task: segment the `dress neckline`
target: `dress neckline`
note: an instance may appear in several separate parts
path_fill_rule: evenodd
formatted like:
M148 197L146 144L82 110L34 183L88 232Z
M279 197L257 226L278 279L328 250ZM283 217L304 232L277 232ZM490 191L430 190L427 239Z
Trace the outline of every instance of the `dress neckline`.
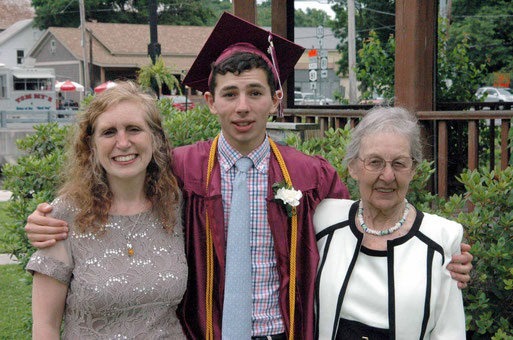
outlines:
M424 215L422 212L417 209L414 205L410 203L416 213L416 216L412 226L408 232L404 235L395 239L389 240L387 242L387 248L396 246L402 244L406 242L414 236L419 231ZM364 235L356 226L356 215L358 208L359 200L353 203L350 208L348 219L351 230L355 237L359 239L363 239ZM382 252L387 253L387 251L376 250L365 247L362 244L362 248L370 250L366 254L373 254L378 252ZM376 256L384 256L382 255L373 255Z

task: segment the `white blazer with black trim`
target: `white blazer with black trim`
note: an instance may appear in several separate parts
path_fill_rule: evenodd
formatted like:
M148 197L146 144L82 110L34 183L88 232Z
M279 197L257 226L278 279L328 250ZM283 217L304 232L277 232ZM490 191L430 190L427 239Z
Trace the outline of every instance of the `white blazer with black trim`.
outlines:
M388 315L390 339L407 340L416 339L465 340L465 319L461 292L457 287L457 282L452 279L446 268L453 254L459 253L463 230L460 224L435 215L424 213L417 210L417 218L408 234L388 242L387 256L388 272ZM358 202L335 199L325 199L318 205L314 217L314 224L320 257L316 283L316 339L335 339L337 332L342 304L352 297L344 294L353 269L357 262L364 235L357 228L354 220L358 207Z

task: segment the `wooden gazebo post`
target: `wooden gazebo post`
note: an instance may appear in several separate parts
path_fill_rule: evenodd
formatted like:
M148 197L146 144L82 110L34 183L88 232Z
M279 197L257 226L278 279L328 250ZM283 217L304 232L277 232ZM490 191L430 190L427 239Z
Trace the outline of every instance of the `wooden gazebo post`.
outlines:
M428 0L396 0L396 24L395 31L396 43L395 76L395 104L404 107L414 114L420 111L433 111L435 107L435 64L436 42L435 37L437 10L436 1ZM447 176L448 138L446 121L438 121L438 134L439 152L437 156L438 167L438 195L447 197ZM432 123L425 123L423 131L423 139L428 142L425 150L426 158L433 159L433 152L430 146L434 144Z
M256 0L233 0L232 2L233 10L233 14L243 19L252 23L256 23L257 14L256 5Z

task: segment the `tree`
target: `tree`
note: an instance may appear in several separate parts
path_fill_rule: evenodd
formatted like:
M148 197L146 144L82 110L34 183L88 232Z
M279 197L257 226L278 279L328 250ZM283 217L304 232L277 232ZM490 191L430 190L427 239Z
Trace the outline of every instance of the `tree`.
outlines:
M257 24L260 26L270 27L272 25L271 18L272 20L271 9L271 2L270 0L266 0L264 1L263 1L259 4L257 4Z
M390 34L394 34L395 30L395 0L361 0L355 3L356 48L357 50L361 49L365 40L369 38L370 31L374 31L380 41L387 41ZM348 73L348 47L346 39L348 35L347 28L347 1L340 1L330 0L333 4L332 9L336 14L335 19L330 24L336 37L341 39L341 43L337 46L342 58L338 61L339 69L339 73L344 75Z
M479 87L486 64L482 64L476 67L475 61L471 60L469 54L470 48L467 36L463 36L460 41L453 41L454 45L449 45L449 25L446 19L439 19L438 34L437 82L436 86L437 102L462 102L475 100L474 91Z
M469 49L468 51L469 59L476 64L486 64L488 73L499 72L506 72L513 73L513 19L513 6L511 1L503 0L490 0L486 1L472 0L453 0L450 33L449 45L454 46L457 42L467 38Z
M213 13L213 16L207 21L206 25L209 26L214 26L219 18L220 18L223 12L228 12L232 13L233 11L233 7L231 1L232 0L211 0L205 5L209 6Z
M159 98L162 94L162 90L164 83L171 91L176 87L181 94L180 84L177 78L173 74L171 68L167 67L161 55L156 59L155 64L150 63L142 67L138 72L138 81L140 85L146 88L153 88L153 81L158 88Z
M360 60L356 71L358 80L361 84L360 87L362 95L362 99L372 99L374 93L381 95L385 98L390 99L394 97L395 44L394 35L390 35L386 43L382 44L376 33L377 32L371 31L368 38L363 42L363 46L358 52Z
M469 48L468 41L465 37L452 48L448 43L448 29L447 21L439 20L438 33L437 84L437 102L460 101L474 101L474 91L480 82L485 65L476 66L474 62L469 58ZM395 46L395 39L393 35L388 36L387 44L383 44L375 32L371 31L368 38L363 42L363 46L359 51L359 59L357 63L357 79L361 82L362 98L368 100L374 91L388 99L392 99L394 95Z
M332 21L327 13L323 10L307 8L306 11L300 9L295 11L295 19L294 17L296 27L316 27L320 25L327 27L331 27Z
M307 8L306 11L299 9L295 9L294 14L294 23L295 27L316 27L320 25L327 26L331 24L331 20L326 12L322 10L316 9ZM257 5L257 21L258 25L263 26L269 27L272 25L271 18L272 20L271 11L271 0L266 0Z
M98 22L144 24L149 23L148 4L148 0L85 0L85 12L86 20L97 20ZM158 24L186 25L206 25L214 16L214 10L209 6L205 6L201 0L159 0L158 15ZM66 27L77 27L80 25L79 10L79 1L69 0L32 0L32 4L36 12L35 25L41 29L45 29L51 26Z

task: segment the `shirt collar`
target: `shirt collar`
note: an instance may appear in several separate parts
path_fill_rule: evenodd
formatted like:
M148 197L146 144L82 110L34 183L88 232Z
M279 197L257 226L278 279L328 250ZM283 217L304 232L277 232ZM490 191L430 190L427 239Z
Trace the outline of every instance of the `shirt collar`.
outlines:
M229 144L224 137L223 133L221 132L219 140L218 145L219 160L221 168L226 172L230 170L235 164L237 160L243 157L243 155ZM268 168L268 162L270 154L270 144L267 134L262 144L246 156L251 159L254 166L259 172L266 173Z

